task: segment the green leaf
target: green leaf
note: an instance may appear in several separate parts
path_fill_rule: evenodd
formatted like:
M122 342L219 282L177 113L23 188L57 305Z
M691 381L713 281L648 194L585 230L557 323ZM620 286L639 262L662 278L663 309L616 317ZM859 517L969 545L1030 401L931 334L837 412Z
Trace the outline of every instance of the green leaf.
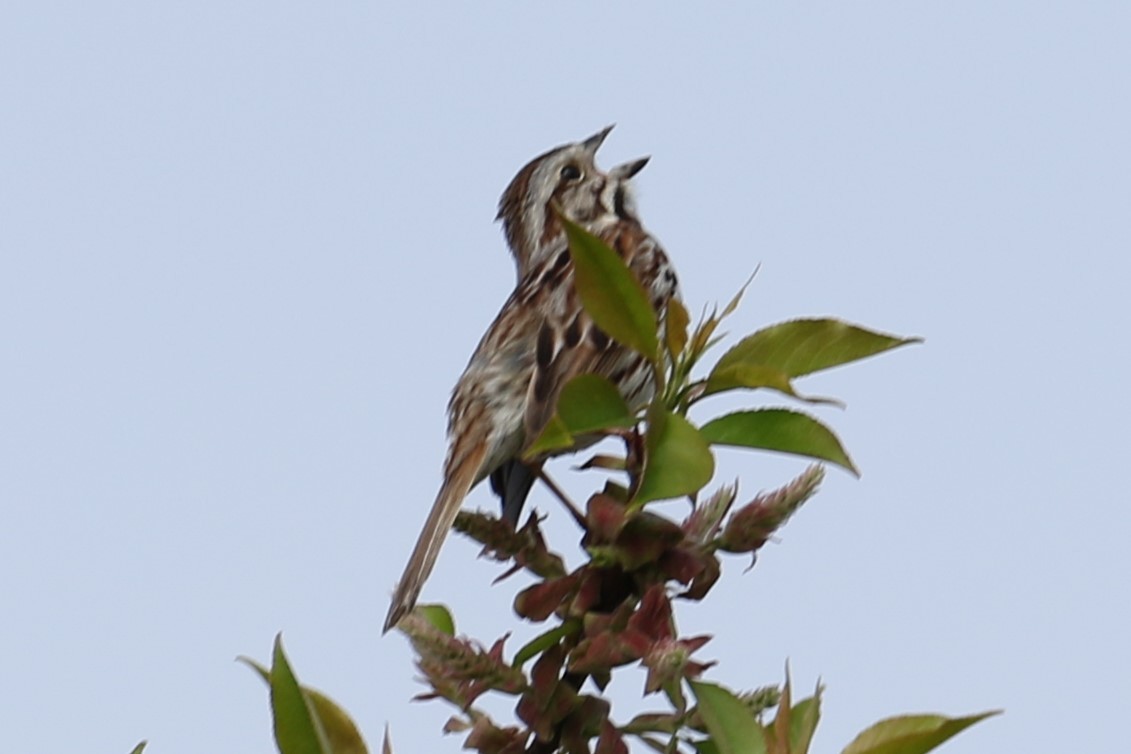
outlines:
M717 367L713 369L706 382L703 396L738 388L754 389L765 388L774 390L806 402L816 404L840 404L840 402L829 398L804 396L796 392L789 375L778 369L764 365L738 362L721 369Z
M823 424L814 418L802 413L781 409L763 409L729 414L710 421L700 429L700 433L712 444L754 448L793 454L824 460L839 465L859 477L859 473L836 436Z
M792 706L790 720L790 738L791 754L807 754L820 717L820 698L821 690L819 685L816 695L805 699Z
M270 671L264 666L251 658L244 656L238 656L236 660L245 664L257 673L266 684L270 687Z
M531 658L557 644L565 637L578 632L581 627L580 621L576 619L571 619L559 626L536 637L518 650L512 662L512 666L518 668Z
M540 434L524 453L525 458L533 458L551 451L573 447L574 436L614 428L627 428L635 425L636 420L616 387L606 378L593 374L582 374L571 379L563 388L557 402L556 411Z
M328 697L316 690L304 687L303 690L314 710L318 721L329 745L328 751L334 754L367 754L367 748L355 723L345 711Z
M790 754L807 754L814 732L819 720L819 707L822 690L819 683L814 696L792 704L792 682L787 662L784 682L778 702L775 719L765 727L770 752L786 752Z
M792 683L787 661L785 679L774 720L764 727L767 743L767 749L773 754L793 754L791 749L792 707Z
M283 651L280 634L276 637L270 674L271 702L274 720L274 730L277 745L281 754L330 754L329 745L310 704L298 683Z
M574 443L573 437L564 421L555 413L547 422L541 433L527 448L522 455L525 460L529 460L553 451L572 447Z
M677 358L683 351L688 341L688 328L690 321L689 315L682 302L673 297L669 302L665 316L665 341L666 347L673 359Z
M142 754L148 742L144 740L137 744L130 754Z
M879 722L865 730L843 750L843 754L925 754L968 727L988 717L1000 714L1000 709L964 717L952 718L936 715L909 715L890 718Z
M907 344L921 342L922 338L902 338L872 331L834 319L801 319L777 324L761 330L743 339L720 358L712 373L721 372L740 364L771 367L793 378L855 361Z
M656 364L659 351L657 316L641 284L619 256L602 241L578 225L559 214L568 239L575 272L575 286L583 306L596 325L616 341L642 354Z
M747 289L758 273L760 269L760 263L751 275L724 309L719 319L724 319L734 312L738 308Z
M367 748L356 725L346 712L328 697L313 688L299 686L317 746L326 748L310 749L298 749L298 751L319 751L328 754L367 754ZM287 705L289 720L285 727L291 726L296 718L301 723L301 708L292 704L293 700L290 695L293 691L292 681L296 682L277 637L275 668L269 670L254 660L244 656L236 658L256 672L272 689L272 700L276 723L276 736L278 741L279 713L278 699ZM279 745L280 751L289 752L281 741ZM282 696L278 696L274 690L279 686Z
M653 405L648 412L648 427L645 439L646 455L642 478L634 499L639 504L656 500L669 499L696 492L709 482L714 473L714 457L703 434L684 417Z
M557 412L569 431L575 435L611 428L628 428L635 425L636 420L617 388L607 378L594 374L582 374L571 379L563 388L557 403Z
M766 746L762 727L742 702L730 692L720 686L706 682L688 681L697 699L700 712L719 754L765 754Z
M454 619L449 610L443 604L426 604L416 606L415 611L435 628L449 636L454 636L455 632L455 628Z
M690 338L690 349L693 355L700 355L710 347L712 335L722 320L717 316L717 307L709 316L704 312L700 322L697 325Z

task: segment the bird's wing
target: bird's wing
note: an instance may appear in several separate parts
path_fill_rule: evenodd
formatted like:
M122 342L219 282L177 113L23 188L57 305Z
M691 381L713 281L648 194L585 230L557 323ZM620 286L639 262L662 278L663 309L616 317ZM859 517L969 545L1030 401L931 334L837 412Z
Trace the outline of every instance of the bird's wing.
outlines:
M562 263L560 257L549 260L540 277L532 276L532 287L528 295L539 304L533 307L543 313L536 340L534 368L528 391L525 419L525 435L528 443L537 438L555 412L558 398L564 385L578 375L590 373L605 377L618 387L630 405L634 405L641 391L652 386L645 357L614 341L596 325L583 308L572 281L573 272L572 263ZM675 291L675 277L668 272L667 258L653 238L636 223L621 222L601 234L604 240L622 257L650 295L655 308L661 312ZM560 270L561 279L554 281L554 269Z

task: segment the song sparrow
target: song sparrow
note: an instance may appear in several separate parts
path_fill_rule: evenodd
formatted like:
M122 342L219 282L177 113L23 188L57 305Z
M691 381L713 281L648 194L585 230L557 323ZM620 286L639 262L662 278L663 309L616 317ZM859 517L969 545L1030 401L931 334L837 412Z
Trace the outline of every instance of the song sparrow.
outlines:
M612 341L584 312L574 287L572 261L555 208L605 241L621 256L641 282L658 312L663 313L669 300L678 294L676 277L660 244L644 230L637 216L629 181L645 164L647 157L602 173L592 162L609 128L584 141L560 147L535 159L520 171L500 200L500 216L518 270L519 282L479 344L455 388L449 406L449 445L441 487L396 590L383 629L387 631L412 609L462 503L471 488L488 476L503 499L504 517L515 523L536 471L519 460L525 443L536 437L553 414L561 388L575 375L592 372L610 378L632 406L642 406L652 396L651 370L642 357Z
M496 220L502 221L507 244L515 260L517 280L520 284L530 269L561 250L563 238L552 212L555 202L573 221L588 224L594 222L600 214L608 214L608 196L603 203L599 197L602 191L613 191L612 206L624 216L635 218L635 208L626 182L644 167L649 158L642 158L619 166L604 174L595 165L595 154L615 126L611 125L581 141L557 147L533 159L512 180L500 199ZM500 497L502 517L516 527L522 507L536 478L537 468L515 458L510 458L489 474L491 489ZM618 187L622 188L620 196L615 195Z

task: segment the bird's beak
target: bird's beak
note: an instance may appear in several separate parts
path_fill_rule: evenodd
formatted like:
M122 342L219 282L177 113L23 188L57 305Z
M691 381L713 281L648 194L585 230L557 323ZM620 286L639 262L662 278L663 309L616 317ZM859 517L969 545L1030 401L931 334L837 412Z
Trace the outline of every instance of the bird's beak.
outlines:
M594 155L616 124L612 124L584 140L581 144L590 155Z
M643 169L650 159L650 155L641 158L621 164L609 170L608 176L620 180L626 180L631 178Z

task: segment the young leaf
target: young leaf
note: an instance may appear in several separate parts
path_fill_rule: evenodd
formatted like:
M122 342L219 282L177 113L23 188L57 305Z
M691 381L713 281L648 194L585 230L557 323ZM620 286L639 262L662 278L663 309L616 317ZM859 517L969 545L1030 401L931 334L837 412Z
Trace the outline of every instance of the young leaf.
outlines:
M711 376L740 364L767 366L778 370L790 377L798 377L865 358L902 345L921 342L921 338L905 338L874 332L835 319L806 319L786 322L765 328L743 339L719 359Z
M719 318L724 319L734 312L738 308L747 289L758 273L760 269L760 263L751 275L724 309Z
M655 363L658 358L658 322L656 314L642 286L621 258L600 239L559 214L559 218L566 232L574 265L575 285L585 311L591 316L596 325L616 341L639 352Z
M298 683L284 653L280 635L276 637L270 674L271 701L276 742L281 754L330 754L329 745L310 704Z
M680 356L687 344L688 338L688 328L690 320L687 310L678 299L673 298L669 303L665 319L665 346L673 358Z
M786 670L786 679L779 704L779 711L774 723L779 742L783 733L786 739L789 754L807 754L820 717L820 701L823 687L818 683L814 695L794 704L792 702L792 682L787 663ZM788 714L783 716L782 706L789 706ZM778 726L782 722L785 726Z
M698 701L699 711L720 754L766 754L766 746L762 727L741 700L722 687L706 682L688 681Z
M781 690L781 695L774 721L764 727L769 754L792 754L790 747L790 734L792 715L792 699L791 680L787 662L785 682Z
M354 721L341 707L319 691L304 687L303 690L313 708L321 728L325 734L330 754L367 754L367 748Z
M842 754L925 754L968 727L988 717L1000 714L1000 709L959 718L949 718L938 715L911 715L895 717L878 722L861 733L844 749Z
M626 458L619 456L615 456L603 454L596 454L574 468L574 470L584 470L597 468L623 472L626 468Z
M646 458L642 478L634 499L639 504L656 500L669 499L696 492L709 482L714 472L714 457L704 436L684 417L655 406L648 411L648 428L645 440L646 446Z
M431 625L435 628L448 636L455 636L455 630L454 619L447 607L441 604L425 604L416 607L416 611Z
M807 754L820 717L820 686L815 696L804 699L793 706L791 712L790 741L792 754Z
M823 424L808 415L783 409L763 409L729 414L710 421L700 429L700 433L712 444L717 444L762 449L805 456L835 463L859 477L859 473L836 436Z
M693 355L700 355L710 346L712 337L721 320L717 313L717 309L713 309L709 316L705 309L700 321L694 330L690 338L690 349Z
M264 666L251 658L241 655L236 658L237 661L245 664L257 673L268 687L270 687L270 671Z

